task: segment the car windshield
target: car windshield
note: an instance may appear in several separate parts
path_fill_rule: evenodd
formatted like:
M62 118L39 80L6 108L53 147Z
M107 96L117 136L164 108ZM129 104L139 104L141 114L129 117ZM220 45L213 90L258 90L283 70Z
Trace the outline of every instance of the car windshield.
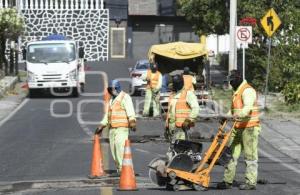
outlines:
M75 45L71 43L49 43L45 44L34 44L29 46L28 49L27 56L27 60L32 63L48 63L69 62L75 60L76 56L75 51Z
M148 69L150 65L149 62L145 61L146 62L138 62L136 66L136 69Z

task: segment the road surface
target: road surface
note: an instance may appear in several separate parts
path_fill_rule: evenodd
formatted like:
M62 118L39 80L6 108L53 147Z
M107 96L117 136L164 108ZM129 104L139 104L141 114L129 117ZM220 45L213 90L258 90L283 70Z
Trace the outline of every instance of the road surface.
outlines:
M114 194L131 194L134 192L123 192L117 191L118 185L118 178L111 178L103 180L90 181L86 178L89 173L92 148L92 135L97 123L102 117L102 106L99 102L103 97L91 95L99 95L103 88L102 76L105 71L109 78L127 78L129 61L119 61L88 63L88 69L92 74L87 76L86 94L78 98L65 97L59 98L54 98L50 96L45 96L41 98L30 99L26 98L4 123L0 123L0 194L41 194L45 195L60 194L68 195L99 194L109 195ZM184 192L177 192L177 194L271 194L300 194L300 176L298 166L298 161L285 155L267 142L267 138L260 138L259 168L259 178L268 180L271 184L263 185L258 185L256 191L241 192L237 187L222 191L215 189L216 183L222 181L223 168L216 166L212 174L212 181L209 190L205 192L188 191ZM138 174L137 179L139 190L135 194L149 195L154 193L159 194L173 194L174 192L167 191L152 184L148 178L148 163L157 156L164 155L168 147L166 143L159 141L147 141L143 143L132 143L134 170ZM138 132L131 134L136 137L144 135L163 136L163 123L159 120L138 120ZM201 133L202 136L209 137L216 132L217 120L200 121L196 126L196 133ZM112 173L115 169L107 142L102 144L105 169ZM236 180L242 182L244 169L243 159L241 158L239 164ZM133 97L135 105L139 104L141 98ZM129 83L125 81L121 83L126 90ZM142 109L142 103L137 108Z

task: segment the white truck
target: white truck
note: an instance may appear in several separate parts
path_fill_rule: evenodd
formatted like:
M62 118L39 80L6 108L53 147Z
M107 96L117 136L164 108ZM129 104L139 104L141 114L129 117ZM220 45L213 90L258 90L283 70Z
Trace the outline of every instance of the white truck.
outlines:
M27 80L29 91L29 97L34 97L38 95L41 90L50 90L52 95L60 96L70 95L77 97L84 89L85 81L84 52L83 48L79 48L78 43L73 40L68 40L61 36L49 36L40 41L32 41L27 44L23 52L23 56L27 73Z

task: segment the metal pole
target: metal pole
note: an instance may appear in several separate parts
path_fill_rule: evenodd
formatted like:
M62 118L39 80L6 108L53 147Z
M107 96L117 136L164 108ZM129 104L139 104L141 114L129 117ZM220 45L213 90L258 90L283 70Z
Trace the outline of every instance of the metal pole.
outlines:
M267 66L267 72L266 77L265 92L265 108L267 108L267 103L268 87L269 76L270 70L270 65L271 67L270 60L271 50L272 40L270 37L268 40L269 44L268 47L268 51Z
M230 43L229 60L229 72L234 69L236 69L236 49L235 32L236 24L237 12L236 14L237 8L237 0L230 0L230 36Z
M245 43L242 44L243 50L243 80L245 80Z

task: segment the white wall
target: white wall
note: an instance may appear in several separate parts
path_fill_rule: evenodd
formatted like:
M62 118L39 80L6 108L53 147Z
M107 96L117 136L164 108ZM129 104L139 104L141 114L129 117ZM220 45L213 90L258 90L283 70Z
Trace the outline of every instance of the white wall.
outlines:
M215 54L221 53L228 53L229 51L229 45L230 43L229 38L229 34L221 35L211 34L213 35L208 35L207 38L206 43L207 41L207 49L210 50L214 51Z

